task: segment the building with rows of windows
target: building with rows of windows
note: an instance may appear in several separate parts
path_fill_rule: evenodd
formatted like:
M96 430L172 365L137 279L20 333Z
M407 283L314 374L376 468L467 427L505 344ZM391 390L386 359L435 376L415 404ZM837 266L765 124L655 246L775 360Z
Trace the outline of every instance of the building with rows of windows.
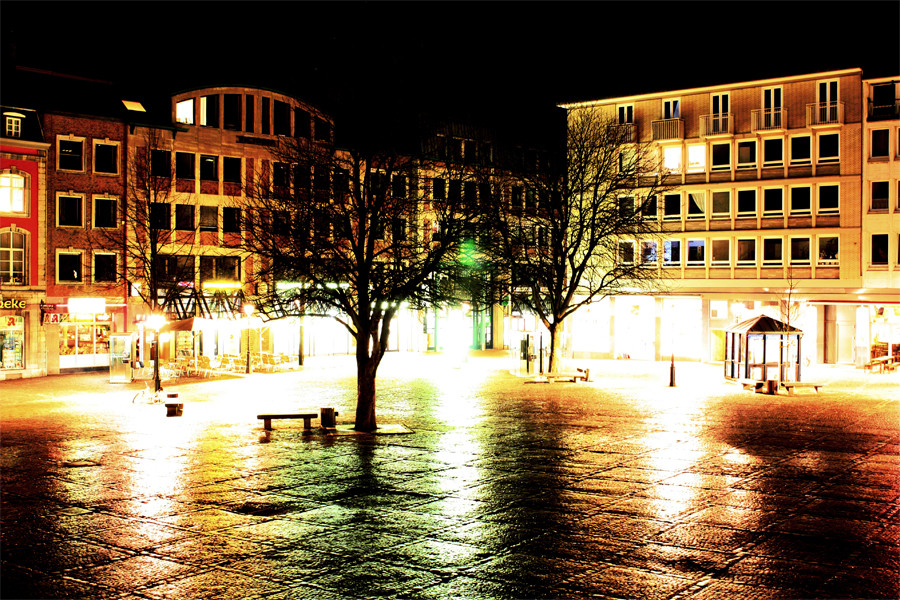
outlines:
M566 105L568 112L598 108L632 131L636 140L657 144L670 191L656 200L660 239L620 240L622 259L639 261L657 271L668 287L666 295L612 297L577 315L571 346L576 355L657 359L670 356L708 360L725 359L725 330L754 314L764 313L803 329L803 360L816 363L848 363L866 361L876 341L900 344L900 269L897 182L898 176L897 79L864 80L860 68L607 99Z

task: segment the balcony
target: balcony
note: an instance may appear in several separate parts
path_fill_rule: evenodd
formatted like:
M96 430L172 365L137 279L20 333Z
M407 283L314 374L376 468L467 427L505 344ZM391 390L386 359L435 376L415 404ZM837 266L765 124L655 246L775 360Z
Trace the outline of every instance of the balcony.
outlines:
M760 131L765 131L780 130L785 128L787 123L787 110L783 108L771 108L767 109L759 109L751 111L751 131L755 132Z
M868 102L868 121L893 120L900 118L900 101L894 100L889 103L885 102L876 104L871 98Z
M683 119L664 119L662 120L656 120L651 122L652 135L652 139L657 141L661 140L684 139Z
M844 102L825 102L819 103L807 104L806 115L806 121L807 127L842 124L844 119Z
M733 134L733 125L734 121L732 113L715 113L700 116L700 133L701 137L726 136Z
M636 141L637 128L634 123L621 123L616 126L616 137L623 143L632 143Z

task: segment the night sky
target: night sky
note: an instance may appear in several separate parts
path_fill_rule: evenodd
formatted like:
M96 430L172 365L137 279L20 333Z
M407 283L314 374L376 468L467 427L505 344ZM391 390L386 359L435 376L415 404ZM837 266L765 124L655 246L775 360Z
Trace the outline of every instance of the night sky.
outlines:
M900 2L585 2L561 3L525 2L329 2L146 2L19 2L4 0L1 4L4 61L111 80L139 92L168 92L207 85L240 84L272 88L294 94L330 111L405 112L420 106L462 115L479 114L518 119L530 111L565 102L862 66L866 77L900 75Z

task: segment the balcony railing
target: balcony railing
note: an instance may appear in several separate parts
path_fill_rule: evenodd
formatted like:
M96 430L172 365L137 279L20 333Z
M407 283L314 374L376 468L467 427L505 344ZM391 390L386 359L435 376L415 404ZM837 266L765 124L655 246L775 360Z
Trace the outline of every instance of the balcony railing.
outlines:
M636 133L637 129L634 123L624 123L616 125L619 139L629 143L636 141Z
M755 132L760 131L776 130L785 128L787 123L787 110L783 108L770 108L768 109L759 109L751 111L751 130Z
M652 134L653 140L683 139L684 135L683 130L683 119L664 119L662 120L656 120L651 122Z
M876 104L869 98L868 105L868 120L872 121L883 120L891 120L900 118L900 100L895 100L891 103L884 103Z
M811 126L835 124L842 124L844 117L844 102L825 102L819 103L807 104L806 118L807 126Z
M729 135L733 133L733 123L734 121L732 113L715 113L700 116L700 136Z

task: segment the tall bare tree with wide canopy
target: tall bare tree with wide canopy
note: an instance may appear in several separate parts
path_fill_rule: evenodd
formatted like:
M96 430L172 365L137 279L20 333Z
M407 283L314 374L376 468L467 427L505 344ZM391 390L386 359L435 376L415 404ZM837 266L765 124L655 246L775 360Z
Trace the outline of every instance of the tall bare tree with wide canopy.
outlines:
M510 279L507 292L514 304L529 310L538 317L550 333L550 373L558 372L560 365L560 332L565 319L586 305L610 295L651 290L660 286L660 272L656 267L659 231L657 200L666 189L657 147L651 142L640 142L632 124L619 125L612 115L605 115L598 108L588 107L569 111L563 156L530 166L504 186L510 190L488 215L488 230L482 250L489 261L504 265Z
M376 373L387 347L392 320L403 306L433 306L449 299L453 286L436 274L452 271L474 214L459 195L431 193L431 180L446 167L391 150L369 149L338 150L303 138L283 138L273 150L271 166L262 165L248 182L240 205L245 229L243 246L253 262L250 272L255 288L257 308L269 317L331 313L355 338L358 387L355 430L376 431Z

